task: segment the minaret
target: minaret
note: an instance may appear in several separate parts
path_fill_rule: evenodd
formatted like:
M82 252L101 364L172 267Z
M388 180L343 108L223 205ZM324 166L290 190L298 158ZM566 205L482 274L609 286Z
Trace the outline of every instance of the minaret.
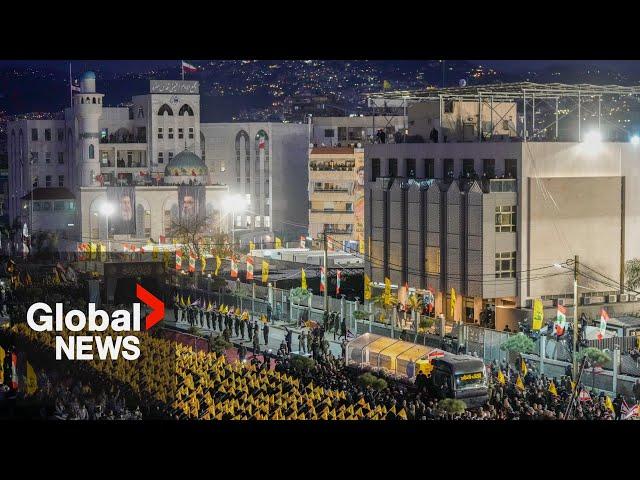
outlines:
M76 166L78 174L78 186L95 186L99 184L95 178L100 174L99 149L99 122L102 115L102 106L103 94L96 93L94 72L86 71L81 78L80 93L76 93L73 98L74 113L78 123L78 147L76 151Z

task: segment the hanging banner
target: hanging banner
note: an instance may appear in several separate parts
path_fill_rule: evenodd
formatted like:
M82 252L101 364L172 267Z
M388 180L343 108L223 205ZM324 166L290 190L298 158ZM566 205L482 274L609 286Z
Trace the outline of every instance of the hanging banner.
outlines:
M238 270L236 260L232 255L231 260L230 274L232 278L237 278L238 276Z
M189 272L195 272L196 258L196 257L195 253L191 252L189 256L189 269L188 267Z
M179 185L178 196L179 217L181 221L185 220L204 219L206 210L205 201L206 193L204 185Z
M384 301L385 305L390 303L391 295L391 282L390 278L386 277L385 277L384 281L385 283L384 297Z
M398 295L398 303L406 306L407 302L408 294L408 290L409 288L408 283L404 282L406 284L399 288Z
M135 187L129 186L109 186L107 189L107 199L113 207L113 213L109 218L108 222L110 231L114 234L118 235L125 234L136 234L135 195Z
M263 259L262 264L262 283L265 284L267 283L269 274L269 263Z
M221 259L217 254L216 256L216 263L215 276L218 276L219 271L221 264Z
M320 287L320 292L325 292L326 276L324 267L320 267L321 276Z
M365 207L365 187L364 158L364 153L356 153L355 157L355 179L353 193L352 195L354 200L353 204L353 208L355 220L354 227L354 235L353 239L361 242L360 253L364 253L364 229Z
M533 305L533 313L532 330L537 331L541 329L543 324L544 318L542 299L535 299Z
M359 242L359 254L365 255L365 244L363 239L360 239Z
M307 290L307 283L306 274L304 269L301 269L301 288L305 290Z
M304 236L300 236L300 248L306 248L306 237Z
M364 300L371 300L372 295L370 278L365 273L364 278Z
M566 308L562 305L557 305L557 312L556 321L554 325L555 329L556 335L559 336L563 335L566 323Z
M450 316L453 320L455 317L455 310L457 298L456 297L456 293L454 288L451 288L450 301Z
M278 237L276 237L275 240L275 248L277 249L281 249L282 247L282 242L280 238Z
M599 332L598 331L597 337L599 340L603 339L606 331L607 322L609 321L609 317L608 314L604 308L602 308L601 311L600 315L600 319Z
M254 262L253 257L248 256L246 262L246 279L247 281L255 279L254 278L254 270L253 266Z
M176 270L182 270L182 251L181 249L177 249L176 252Z
M341 271L339 270L337 270L336 275L336 295L339 295L340 293L341 275Z
M201 266L201 270L202 274L204 274L206 269L206 264L207 266L206 258L202 254L200 258Z

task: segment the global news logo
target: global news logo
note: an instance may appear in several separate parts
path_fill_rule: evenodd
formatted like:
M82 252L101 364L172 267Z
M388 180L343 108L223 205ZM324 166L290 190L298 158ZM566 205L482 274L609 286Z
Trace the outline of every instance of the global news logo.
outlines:
M54 309L46 303L38 302L31 305L27 312L27 322L30 328L38 332L72 332L84 332L80 335L55 335L55 353L57 361L63 358L71 360L94 360L96 353L99 360L106 360L109 356L113 361L121 356L127 360L136 360L140 357L139 336L125 334L129 332L148 330L164 318L165 306L163 302L140 285L136 283L136 297L152 310L146 317L144 326L141 325L141 303L133 303L132 313L124 309L114 311L111 316L104 310L96 309L96 303L88 303L88 313L75 309L64 313L62 303L56 303ZM105 332L110 329L123 335L87 335L86 332Z

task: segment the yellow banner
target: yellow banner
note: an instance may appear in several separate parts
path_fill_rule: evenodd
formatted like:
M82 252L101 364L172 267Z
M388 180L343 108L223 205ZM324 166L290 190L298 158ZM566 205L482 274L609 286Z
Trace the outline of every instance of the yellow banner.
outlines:
M307 289L307 285L306 274L304 270L305 269L301 269L301 288L306 290Z
M372 295L371 288L371 282L369 277L365 273L364 278L364 300L371 300Z
M157 260L158 258L159 250L157 246L154 246L152 250L152 258L153 260Z
M252 241L250 241L249 244L249 250L250 252L254 250L255 250L255 243Z
M450 317L453 319L455 315L455 310L457 298L456 300L456 293L454 288L451 288L450 303Z
M532 330L537 331L541 329L543 324L544 319L543 306L541 299L535 299L533 305L533 313Z
M26 394L31 395L36 392L38 386L37 383L37 378L34 370L30 363L27 360L26 365Z
M262 283L265 284L267 283L269 274L269 263L263 259L262 264Z
M275 240L275 248L278 249L282 248L282 242L280 238L278 237L276 237Z
M219 255L216 255L216 265L215 274L217 277L221 264L221 259Z
M391 283L390 278L386 277L385 276L384 283L385 281L384 300L384 301L387 306L390 302L391 296Z

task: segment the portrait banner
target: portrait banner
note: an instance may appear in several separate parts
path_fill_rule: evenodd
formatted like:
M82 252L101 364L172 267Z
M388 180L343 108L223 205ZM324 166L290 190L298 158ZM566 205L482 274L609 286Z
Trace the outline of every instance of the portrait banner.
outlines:
M135 198L135 187L129 186L120 186L116 187L107 187L107 198L113 207L113 213L109 218L109 230L116 235L130 234L135 235L136 231Z
M181 221L186 220L191 220L197 218L204 218L206 214L206 207L205 202L206 198L205 185L180 185L178 193L179 209L179 217Z

